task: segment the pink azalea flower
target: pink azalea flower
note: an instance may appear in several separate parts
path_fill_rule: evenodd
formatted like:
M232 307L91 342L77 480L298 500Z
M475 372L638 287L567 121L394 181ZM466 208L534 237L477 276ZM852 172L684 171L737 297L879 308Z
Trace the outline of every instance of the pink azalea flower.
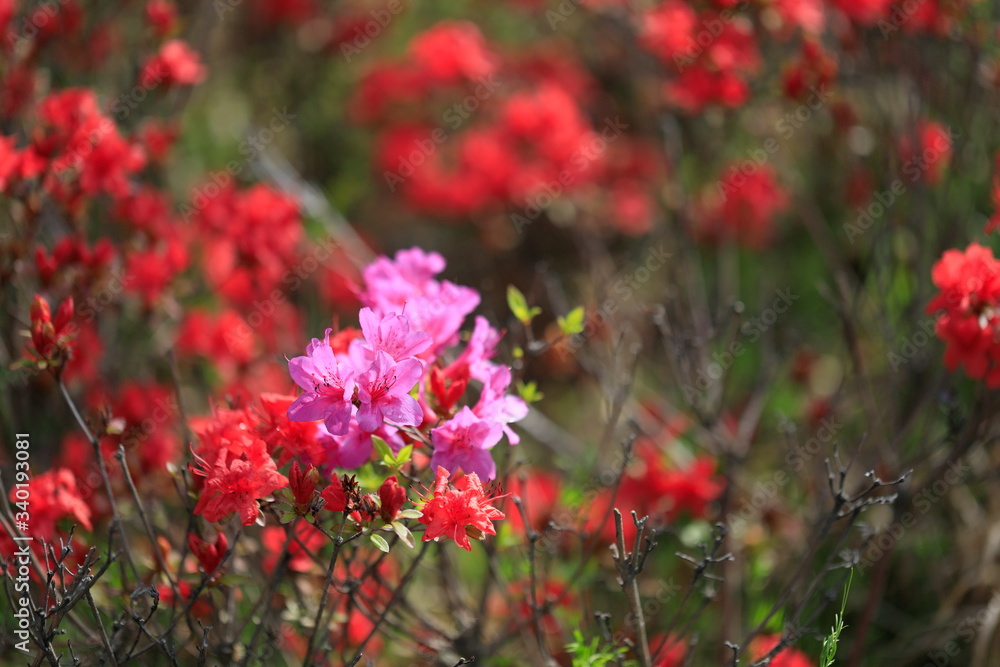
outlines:
M431 431L431 438L434 450L430 463L431 468L443 467L453 474L460 469L469 474L474 473L484 480L492 480L496 475L496 465L489 450L497 444L503 435L503 424L483 420L478 417L466 406L451 420Z
M493 372L499 366L489 361L496 353L496 347L503 335L492 327L485 317L476 316L474 329L466 346L453 365L464 363L469 367L469 376L484 383L488 382Z
M358 396L361 404L357 414L357 424L363 432L371 433L381 426L386 418L400 425L418 426L421 422L423 414L418 402L408 394L419 381L423 373L423 366L419 360L411 358L397 363L389 355L382 351L378 351L370 368L357 378Z
M434 355L457 341L459 330L466 316L479 305L480 295L473 289L456 285L450 282L433 280L445 267L445 260L437 253L427 253L418 248L396 252L394 261L382 256L363 271L365 289L359 296L362 302L377 313L403 312L404 306L409 323L414 330L425 332L433 339L433 347L423 353L425 358Z
M357 369L365 370L373 363L375 352L382 351L398 361L415 356L428 348L434 342L429 335L421 331L411 331L410 325L406 317L392 312L380 317L369 308L363 308L358 314L364 338L352 341L349 352L352 363Z
M436 355L443 349L458 342L458 333L467 315L473 311L480 303L480 296L474 289L456 285L447 281L439 283L435 282L425 294L411 298L406 303L407 315L416 330L425 332L432 337L434 344L430 352Z
M381 256L363 270L363 276L366 287L363 300L377 310L385 305L396 306L401 305L409 299L422 293L434 282L433 277L444 270L446 264L444 259L439 253L433 252L428 253L417 247L407 250L401 250L396 253L394 260Z
M331 434L342 435L347 433L352 411L352 401L354 389L353 371L345 364L339 362L329 344L331 330L327 329L323 342L316 339L307 347L306 356L297 357L289 361L289 371L292 378L304 391L288 408L287 415L291 421L302 422L322 420Z
M517 445L520 441L519 437L507 424L519 421L528 415L529 407L522 398L506 393L511 381L511 373L509 368L505 366L496 366L492 371L487 382L485 383L479 399L472 412L481 419L500 424L511 445Z

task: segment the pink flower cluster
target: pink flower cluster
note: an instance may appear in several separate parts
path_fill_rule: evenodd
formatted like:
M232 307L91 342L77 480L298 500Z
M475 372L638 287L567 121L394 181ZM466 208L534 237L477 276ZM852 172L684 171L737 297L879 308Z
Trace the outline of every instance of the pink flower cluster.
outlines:
M396 453L406 444L400 429L430 426L430 440L434 449L430 464L454 472L461 470L487 480L496 478L496 466L489 451L506 435L512 445L519 441L508 425L525 417L528 407L521 398L508 394L512 379L509 368L490 362L501 335L482 318L476 318L475 328L462 351L455 350L463 320L480 302L475 290L434 278L446 267L442 256L415 248L398 252L393 260L383 257L364 270L360 314L361 333L346 344L328 328L323 339L312 339L304 355L289 360L289 375L303 391L288 408L287 417L294 422L323 422L319 430L331 466L351 469L368 461L373 449L372 434L382 438ZM456 402L472 379L481 385L478 402L458 408Z

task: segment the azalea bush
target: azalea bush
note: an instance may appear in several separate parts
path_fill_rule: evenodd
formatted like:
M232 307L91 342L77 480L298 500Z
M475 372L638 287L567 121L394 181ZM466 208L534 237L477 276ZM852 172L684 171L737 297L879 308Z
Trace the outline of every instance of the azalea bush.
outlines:
M1000 261L993 249L1000 224L1000 14L985 0L514 0L478 3L341 2L254 0L104 2L0 0L0 373L0 573L3 577L0 659L6 664L499 665L658 667L996 664L995 489L1000 373Z

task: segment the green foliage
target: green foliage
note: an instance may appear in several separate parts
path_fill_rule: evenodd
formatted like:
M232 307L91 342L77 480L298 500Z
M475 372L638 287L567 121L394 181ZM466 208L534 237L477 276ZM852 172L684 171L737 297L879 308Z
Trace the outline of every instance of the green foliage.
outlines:
M831 667L835 659L840 635L844 627L844 616L848 595L853 577L853 568L849 575L848 580L845 586L842 603L840 611L835 618L835 622L830 633L824 640L821 652L819 667Z
M633 667L638 663L630 660L623 660L623 656L627 653L628 649L624 647L601 646L599 638L594 638L586 642L581 632L577 629L574 633L574 641L566 645L566 650L572 657L572 667L605 667L612 664L624 667Z
M377 436L372 435L373 447L380 458L380 463L394 472L399 471L404 465L410 461L413 449L413 445L407 445L402 448L398 454L394 454L385 440Z
M533 381L526 383L519 380L516 384L517 391L521 398L528 403L538 402L544 398L544 394L538 390L537 383Z
M507 303L512 313L523 325L528 326L537 315L541 313L541 309L537 307L529 307L526 299L522 292L513 285L509 285L507 289Z
M585 309L581 306L572 310L564 317L561 316L557 318L558 324L562 332L567 336L577 334L583 331L584 327L584 323Z

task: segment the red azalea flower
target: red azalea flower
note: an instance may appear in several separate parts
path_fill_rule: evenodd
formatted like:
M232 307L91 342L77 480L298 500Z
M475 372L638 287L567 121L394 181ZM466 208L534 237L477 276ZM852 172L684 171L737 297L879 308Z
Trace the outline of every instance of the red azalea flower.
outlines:
M209 575L213 573L222 561L228 549L228 541L224 533L220 531L218 534L214 543L207 542L193 532L188 534L188 545L190 550L195 556L201 566L203 572Z
M655 651L653 667L681 667L685 664L685 660L688 648L685 642L673 635L665 637L661 636L651 638L650 643L651 650Z
M224 447L212 465L195 454L199 466L192 471L205 478L202 493L194 511L212 522L218 522L234 512L238 514L243 525L253 524L259 513L258 499L265 497L288 484L288 479L277 471L274 461L267 452L266 443L256 438L246 452L234 454Z
M177 17L177 9L175 4L169 0L149 0L145 9L145 18L148 24L151 26L158 37L162 37L168 34L174 27Z
M187 45L183 40L174 39L165 43L156 55L147 60L140 75L140 82L147 87L153 87L161 84L168 87L178 85L194 85L202 82L206 76L206 69L200 60L200 56Z
M326 502L324 509L336 512L342 512L347 510L349 500L340 478L333 476L329 486L320 495Z
M441 467L437 467L434 495L423 508L420 522L427 526L422 541L452 539L462 548L471 553L470 537L481 540L485 538L485 534L496 535L492 521L505 518L504 513L494 507L490 503L504 496L489 496L484 490L478 476L474 472L460 478L453 485L449 484L449 472Z
M941 290L926 307L929 314L940 313L936 325L937 336L946 342L945 364L951 371L961 365L972 379L985 379L990 388L1000 387L1000 272L1000 263L989 249L973 242L965 251L953 250L946 251L934 266L932 272L933 283Z
M30 522L31 534L37 538L52 541L57 533L56 522L68 517L87 530L91 530L91 510L82 497L74 473L66 468L56 468L31 479ZM9 495L11 503L15 502L17 489L12 489Z
M13 180L16 175L20 162L20 154L15 145L15 137L0 137L0 193L6 190L9 182Z

